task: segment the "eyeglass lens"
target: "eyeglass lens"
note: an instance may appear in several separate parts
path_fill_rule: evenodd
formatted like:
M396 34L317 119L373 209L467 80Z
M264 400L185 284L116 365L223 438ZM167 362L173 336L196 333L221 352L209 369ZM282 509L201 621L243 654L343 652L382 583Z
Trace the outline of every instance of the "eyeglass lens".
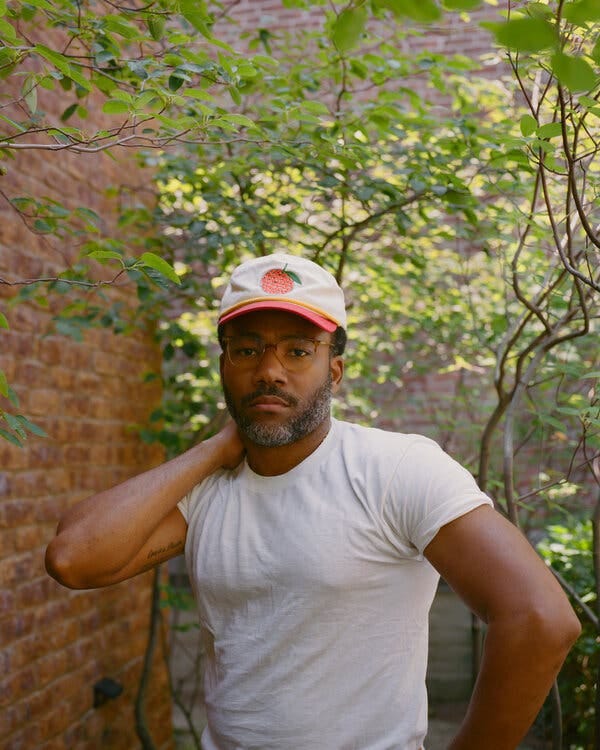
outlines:
M288 370L297 371L308 367L314 359L318 345L325 342L299 337L285 337L274 343L268 344L258 337L246 335L228 337L226 340L227 354L230 361L235 367L254 367L262 357L267 348L273 348L280 363Z

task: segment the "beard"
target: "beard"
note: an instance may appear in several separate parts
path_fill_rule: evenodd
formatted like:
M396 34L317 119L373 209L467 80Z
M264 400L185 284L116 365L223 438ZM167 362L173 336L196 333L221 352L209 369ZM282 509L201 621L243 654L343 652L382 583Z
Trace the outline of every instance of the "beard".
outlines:
M330 416L332 395L332 380L330 372L325 382L315 390L311 397L304 399L299 399L274 386L264 386L241 399L240 409L236 407L230 392L223 383L223 392L229 412L242 434L255 444L262 447L279 447L296 442L314 431ZM275 396L282 399L290 406L296 409L297 413L289 418L286 422L278 424L268 424L252 418L242 408L260 396Z

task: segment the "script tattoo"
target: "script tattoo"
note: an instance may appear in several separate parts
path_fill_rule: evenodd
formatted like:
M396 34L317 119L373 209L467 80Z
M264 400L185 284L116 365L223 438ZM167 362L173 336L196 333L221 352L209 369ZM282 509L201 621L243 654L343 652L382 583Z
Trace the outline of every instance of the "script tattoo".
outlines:
M148 560L155 560L155 558L162 558L166 555L170 555L174 552L180 550L183 546L183 540L178 540L176 541L171 541L168 545L149 551L148 556Z

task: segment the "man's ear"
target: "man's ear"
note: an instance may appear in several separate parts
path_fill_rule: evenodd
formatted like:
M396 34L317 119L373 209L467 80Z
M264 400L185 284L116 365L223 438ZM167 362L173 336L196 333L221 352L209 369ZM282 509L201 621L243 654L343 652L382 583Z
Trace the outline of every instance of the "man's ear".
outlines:
M340 355L330 358L330 369L333 393L337 392L342 382L344 371L344 359Z

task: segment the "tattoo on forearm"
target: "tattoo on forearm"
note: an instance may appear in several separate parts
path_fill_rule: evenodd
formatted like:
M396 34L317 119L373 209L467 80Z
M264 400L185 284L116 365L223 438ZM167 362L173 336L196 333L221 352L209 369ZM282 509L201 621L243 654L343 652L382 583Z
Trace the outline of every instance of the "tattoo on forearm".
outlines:
M170 556L177 551L181 551L184 545L183 540L178 540L169 543L168 545L155 549L149 551L148 555L148 559L157 562L165 556Z

